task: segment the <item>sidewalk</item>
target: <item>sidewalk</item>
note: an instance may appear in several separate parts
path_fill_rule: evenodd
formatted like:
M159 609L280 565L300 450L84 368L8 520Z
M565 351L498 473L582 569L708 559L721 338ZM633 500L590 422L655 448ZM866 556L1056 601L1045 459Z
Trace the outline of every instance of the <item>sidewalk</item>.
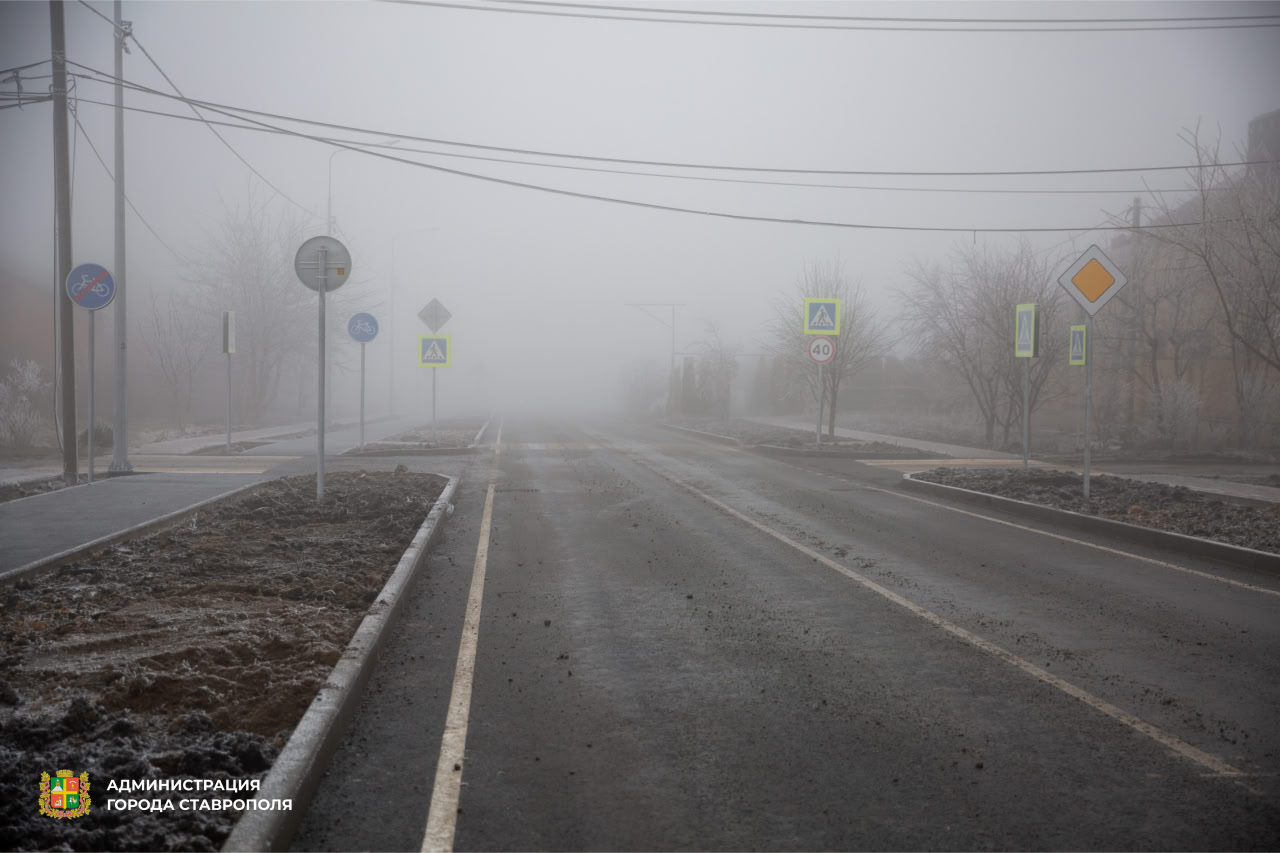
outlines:
M224 446L226 442L226 432L220 432L155 442L130 448L130 454L153 455L184 455L208 448ZM264 441L306 433L314 434L316 423L315 418L306 422L248 430L232 431L231 443L246 441ZM335 420L329 429L335 429L360 424L358 417ZM388 419L389 415L382 413L375 415L366 415L366 426Z
M983 459L1022 460L1020 455L985 449L908 438L836 427L835 432L837 437L863 441L880 441L963 459ZM807 431L812 435L817 424L810 422L805 422L793 417L776 416L772 417L749 417L744 419L766 425Z
M270 478L261 474L148 474L99 480L94 483L0 503L0 573L19 567L179 510L253 482Z
M1096 475L1105 474L1173 486L1181 486L1197 491L1233 498L1280 503L1280 488L1239 483L1221 479L1215 479L1172 473L1123 473L1115 474L1095 468L1092 473ZM838 437L869 441L881 441L936 453L943 453L963 460L986 460L1021 461L1021 455L983 449L926 441L904 437L860 431L837 427L835 431ZM790 417L749 417L750 421L772 426L812 431L815 425ZM1053 465L1067 470L1080 471L1079 467L1072 465Z

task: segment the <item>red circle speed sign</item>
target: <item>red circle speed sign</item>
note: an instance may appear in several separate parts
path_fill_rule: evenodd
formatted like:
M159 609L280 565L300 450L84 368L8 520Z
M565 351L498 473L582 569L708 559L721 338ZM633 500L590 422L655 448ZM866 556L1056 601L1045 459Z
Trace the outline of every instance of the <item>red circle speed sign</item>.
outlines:
M809 356L815 363L824 364L830 361L834 355L834 347L833 343L829 338L823 337L818 337L811 340L809 347Z

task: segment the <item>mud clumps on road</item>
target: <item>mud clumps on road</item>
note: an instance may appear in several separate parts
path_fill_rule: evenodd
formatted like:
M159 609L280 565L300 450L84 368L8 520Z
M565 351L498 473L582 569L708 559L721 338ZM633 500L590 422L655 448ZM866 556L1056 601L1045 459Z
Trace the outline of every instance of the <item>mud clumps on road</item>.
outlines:
M356 472L326 477L326 500L317 506L314 476L274 481L201 512L170 530L118 545L88 559L0 587L0 849L218 849L239 815L234 811L107 810L107 799L244 799L248 791L172 791L121 793L107 788L111 781L258 778L270 767L447 482L433 475ZM55 820L37 813L41 774L65 769L90 774L92 807L84 818Z
M913 475L916 479L948 485L1153 528L1280 554L1280 504L1270 507L1257 507L1225 502L1212 495L1182 487L1112 476L1093 476L1090 481L1091 502L1084 501L1081 475L1066 471L1033 470L939 468Z

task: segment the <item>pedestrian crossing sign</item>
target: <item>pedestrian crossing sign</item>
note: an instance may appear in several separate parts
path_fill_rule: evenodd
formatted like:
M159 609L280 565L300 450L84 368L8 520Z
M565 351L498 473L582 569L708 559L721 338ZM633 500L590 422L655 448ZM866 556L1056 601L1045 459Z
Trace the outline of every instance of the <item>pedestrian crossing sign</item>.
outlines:
M841 307L841 298L805 298L804 303L804 334L811 335L840 335Z
M1070 331L1069 364L1074 366L1086 364L1086 325L1072 325Z
M1015 338L1015 357L1022 358L1029 358L1038 356L1036 304L1017 304L1016 309Z
M449 335L420 335L419 340L419 366L436 367L451 367L451 348Z

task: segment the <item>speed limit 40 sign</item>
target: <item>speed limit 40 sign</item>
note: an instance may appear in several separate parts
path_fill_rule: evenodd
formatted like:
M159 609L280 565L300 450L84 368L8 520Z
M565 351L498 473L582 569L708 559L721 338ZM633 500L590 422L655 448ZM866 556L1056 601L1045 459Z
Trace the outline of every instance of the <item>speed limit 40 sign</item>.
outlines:
M816 363L821 365L830 362L834 355L834 344L829 338L823 337L818 337L811 340L808 346L809 354L810 358Z

